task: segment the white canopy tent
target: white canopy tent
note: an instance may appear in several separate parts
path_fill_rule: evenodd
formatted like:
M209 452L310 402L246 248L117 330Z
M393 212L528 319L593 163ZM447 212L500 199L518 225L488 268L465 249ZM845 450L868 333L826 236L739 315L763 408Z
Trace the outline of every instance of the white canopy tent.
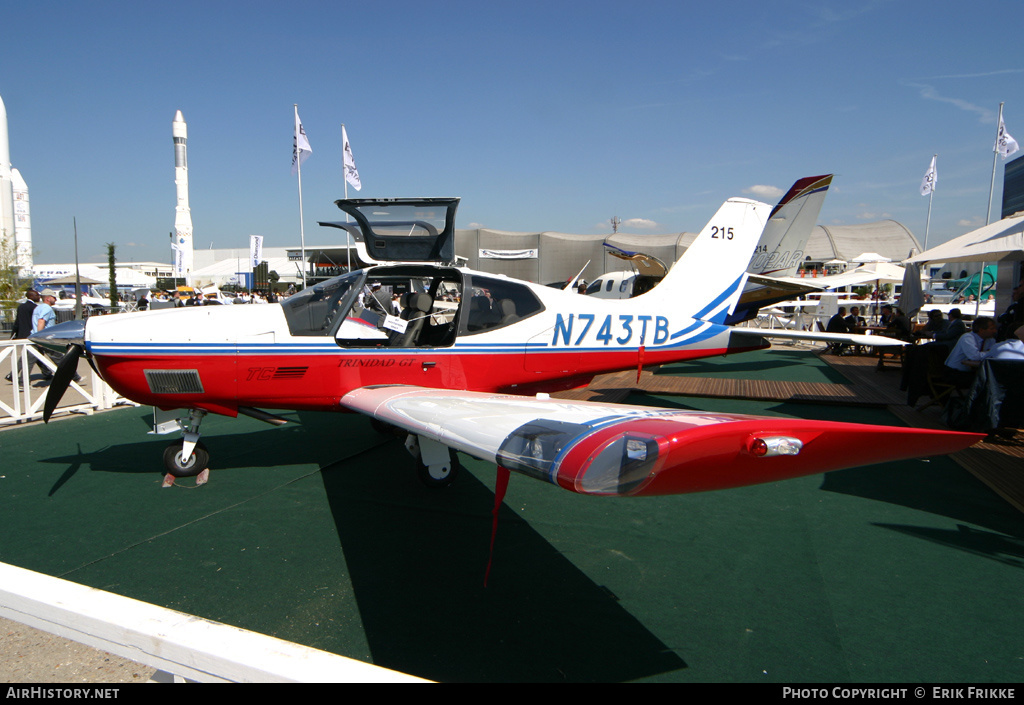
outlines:
M859 255L851 260L851 262L860 264L873 263L887 263L893 261L889 258L874 252L867 252Z
M999 263L998 281L1002 284L997 287L997 310L1003 310L1010 302L1011 287L1020 281L1019 263L1024 261L1024 211L1013 215L975 230L907 259L907 264L930 262L948 263L959 262ZM975 306L975 315L981 312L980 297Z
M905 274L905 267L887 262L875 262L871 264L866 264L839 274L807 280L790 278L786 280L813 284L816 288L829 289L865 284L870 282L887 283L903 283Z
M942 262L986 262L991 263L1003 261L1024 260L1024 211L995 222L975 230L907 259L906 263Z

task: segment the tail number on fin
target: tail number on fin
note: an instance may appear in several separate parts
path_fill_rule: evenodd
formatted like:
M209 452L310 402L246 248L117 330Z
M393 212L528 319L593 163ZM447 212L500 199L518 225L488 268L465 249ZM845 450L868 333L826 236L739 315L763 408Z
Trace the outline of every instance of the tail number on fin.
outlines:
M669 323L667 317L646 315L606 315L589 342L593 344L599 343L607 346L613 342L625 346L630 345L635 336L638 344L647 339L649 326L653 323L654 335L653 343L657 345L666 342L669 337ZM560 312L557 316L551 345L578 346L584 345L598 317L593 314L570 314L566 318ZM573 340L574 322L578 323L578 336Z
M721 239L732 240L734 236L734 227L723 228L725 227L712 226L712 239Z

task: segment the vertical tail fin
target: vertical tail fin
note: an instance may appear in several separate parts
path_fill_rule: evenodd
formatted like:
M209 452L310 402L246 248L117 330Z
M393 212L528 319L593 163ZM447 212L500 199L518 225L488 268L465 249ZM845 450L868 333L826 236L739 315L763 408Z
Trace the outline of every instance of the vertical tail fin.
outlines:
M823 175L803 178L795 183L772 211L766 224L747 268L747 273L777 276L793 276L802 260L806 244L815 225L833 175Z
M653 290L637 298L637 300L672 298L679 312L701 320L722 323L742 292L746 269L754 246L764 227L770 211L768 204L743 198L731 198L723 204L659 285Z

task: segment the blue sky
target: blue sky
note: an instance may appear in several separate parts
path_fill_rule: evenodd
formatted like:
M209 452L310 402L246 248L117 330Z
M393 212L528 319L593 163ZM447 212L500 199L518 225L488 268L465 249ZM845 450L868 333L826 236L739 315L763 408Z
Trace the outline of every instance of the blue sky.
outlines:
M893 217L923 240L928 201L918 190L933 153L940 156L928 245L935 245L985 223L999 102L1009 133L1024 144L1024 57L1016 41L1024 12L1021 2L784 1L751 3L617 2L423 2L64 2L3 0L4 44L0 91L8 112L12 161L28 182L36 263L72 261L72 218L77 219L81 261L103 260L105 242L116 242L119 261L169 261L175 202L171 121L179 108L188 122L190 198L196 248L248 247L248 234L262 234L265 248L299 244L297 180L290 173L294 103L314 149L302 170L306 244L334 242L315 222L339 218L333 201L343 196L340 125L345 123L364 188L350 197L461 196L458 225L517 231L610 232L609 218L620 217L624 233L697 232L727 197L740 195L772 202L801 176L836 173L819 222L853 224ZM994 212L997 219L1004 161L998 160Z

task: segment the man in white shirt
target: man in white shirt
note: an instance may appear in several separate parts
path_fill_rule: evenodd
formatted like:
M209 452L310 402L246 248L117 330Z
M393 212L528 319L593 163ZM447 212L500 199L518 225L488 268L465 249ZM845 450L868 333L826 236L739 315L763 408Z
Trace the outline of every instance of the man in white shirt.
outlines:
M1010 360L1024 360L1024 324L1015 330L1006 340L995 343L990 350L983 355L983 359Z

